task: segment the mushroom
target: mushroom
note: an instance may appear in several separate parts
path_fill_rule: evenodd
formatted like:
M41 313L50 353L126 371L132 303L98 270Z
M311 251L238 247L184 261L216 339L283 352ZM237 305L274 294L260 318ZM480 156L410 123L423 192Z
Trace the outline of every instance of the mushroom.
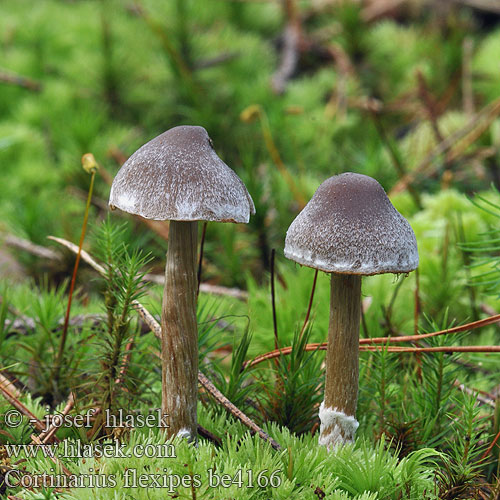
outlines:
M415 235L409 224L393 206L381 185L371 177L354 173L346 173L329 178L321 184L309 202L292 223L287 231L284 253L286 257L299 263L331 274L331 289L328 343L326 363L325 395L319 413L321 423L319 443L330 449L341 443L353 441L358 424L355 416L357 403L359 368L359 334L361 291L361 276L385 273L408 273L418 267L418 253Z
M149 219L170 221L161 321L162 331L161 351L162 371L162 413L168 416L167 438L178 434L196 442L197 428L197 415L198 337L196 313L197 293L197 220L248 223L250 215L256 213L253 201L242 181L216 154L206 130L198 126L179 126L165 132L144 145L127 160L117 174L112 184L109 202L111 209L118 208L126 212Z

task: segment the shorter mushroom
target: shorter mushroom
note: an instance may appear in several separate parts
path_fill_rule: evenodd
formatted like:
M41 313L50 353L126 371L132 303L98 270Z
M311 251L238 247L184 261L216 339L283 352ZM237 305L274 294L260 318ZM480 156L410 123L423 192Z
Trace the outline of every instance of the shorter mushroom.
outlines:
M408 273L418 267L418 254L416 238L410 225L393 206L381 185L374 179L364 175L353 173L345 173L329 178L321 184L309 202L292 223L287 232L284 253L286 257L299 263L331 274L331 289L328 345L326 359L325 397L321 405L319 415L321 423L319 443L330 449L341 443L353 440L358 424L355 416L357 404L359 369L359 335L361 292L361 276L385 273Z
M247 223L251 214L255 213L254 204L243 182L216 154L206 130L198 126L179 126L169 130L144 145L127 160L114 179L111 190L109 203L112 207L153 220L170 220L169 237L161 322L162 328L162 412L169 416L167 436L180 435L196 441L197 425L198 336L196 315L197 289L196 255L197 251L197 220Z

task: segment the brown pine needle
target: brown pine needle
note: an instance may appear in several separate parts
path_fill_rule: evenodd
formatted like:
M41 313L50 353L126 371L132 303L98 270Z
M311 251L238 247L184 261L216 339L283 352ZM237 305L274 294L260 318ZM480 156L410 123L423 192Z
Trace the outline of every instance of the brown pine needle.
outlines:
M500 353L500 346L455 346L427 347L419 348L415 347L385 346L373 346L359 345L360 352L367 351L369 352L380 351L410 353L429 352L445 352L449 353L458 352L469 352ZM291 346L274 350L256 357L252 360L246 361L243 368L251 368L262 362L284 355L289 355L293 350ZM323 343L314 343L308 344L304 347L304 351L327 350L328 342Z
M449 136L441 142L424 158L422 162L413 168L410 172L397 182L390 192L390 196L405 190L411 184L419 178L430 174L435 161L443 155L448 153L454 148L460 147L460 153L464 150L462 144L467 145L476 140L491 124L496 119L500 113L500 98L487 105L473 117L469 121L466 125Z
M39 431L43 432L45 428L44 423L37 418L20 400L10 393L10 392L7 388L0 386L0 392L3 396L15 409L28 418L29 422L33 427ZM54 436L53 439L56 441L60 441Z
M359 344L384 344L388 342L406 342L419 341L423 339L442 335L462 332L490 325L495 323L500 322L500 314L495 315L487 318L448 329L430 333L409 336L387 337L371 338L361 339Z
M389 352L500 352L500 346L471 346L429 347L420 348L412 347L399 347L387 345L383 347L379 348L375 346L367 346L364 344L388 344L388 342L416 342L426 338L455 333L471 330L500 322L500 313L487 318L456 327L431 333L410 336L386 337L370 338L360 339L360 351L367 351L386 350ZM252 367L266 360L275 358L282 354L287 355L292 352L292 346L277 349L258 356L252 360L245 362L244 367ZM312 343L305 346L305 351L322 350L326 350L328 344L326 343Z
M493 448L500 438L500 430L496 435L492 442L487 449L483 454L480 459L480 461L483 461L489 454Z
M36 438L44 444L53 441L56 433L60 426L54 421L47 430L42 432L39 436L31 435L32 442L36 442ZM67 402L62 412L57 414L63 417L69 414L74 405L75 401L75 397L73 392L71 392Z

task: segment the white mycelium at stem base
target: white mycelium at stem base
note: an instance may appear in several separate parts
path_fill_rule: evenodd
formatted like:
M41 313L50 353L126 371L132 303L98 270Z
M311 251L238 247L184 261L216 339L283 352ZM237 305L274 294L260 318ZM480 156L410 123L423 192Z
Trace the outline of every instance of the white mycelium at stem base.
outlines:
M320 431L319 444L329 448L337 443L345 442L347 440L354 440L355 433L359 425L359 424L355 417L345 415L345 413L338 411L337 408L325 408L325 402L323 401L320 406L319 416L321 424Z
M178 435L196 440L197 427L196 408L197 404L198 340L196 310L197 276L196 272L197 252L197 220L225 222L248 223L251 214L256 213L253 201L241 180L216 154L206 130L197 126L180 126L169 130L144 145L127 160L114 179L110 195L109 206L150 219L171 221L167 257L164 297L162 309L162 412L169 415L169 427L166 431L167 437Z
M320 412L321 427L319 443L332 450L337 444L352 441L357 428L356 413L358 391L359 333L361 294L361 276L385 273L407 273L418 267L418 254L415 236L409 224L392 205L380 184L370 177L352 173L345 173L328 179L320 185L313 197L292 223L287 232L284 252L286 257L307 266L331 273L330 317L326 363L325 397Z

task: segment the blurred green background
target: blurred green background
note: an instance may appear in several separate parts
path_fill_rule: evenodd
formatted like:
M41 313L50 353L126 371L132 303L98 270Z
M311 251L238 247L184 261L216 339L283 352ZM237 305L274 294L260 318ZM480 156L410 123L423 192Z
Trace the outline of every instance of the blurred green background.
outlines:
M458 318L470 317L459 300L467 300L467 258L457 243L481 240L481 234L495 227L497 219L474 206L467 197L483 191L492 201L498 198L490 186L499 183L500 105L500 28L497 8L471 8L471 2L394 1L202 0L138 1L96 0L2 1L0 22L0 227L3 233L48 247L48 234L78 242L89 180L80 162L82 154L92 151L100 165L85 248L94 251L93 227L106 217L110 182L126 158L147 141L171 127L182 124L203 125L212 137L216 151L243 179L256 204L257 213L248 225L208 224L202 279L211 283L242 288L267 286L271 248L277 250L277 272L284 294L289 287L284 275L296 276L296 266L281 255L287 227L324 179L349 170L373 176L383 185L397 208L409 219L418 237L421 257L421 291L429 314L441 313L448 306ZM41 259L15 247L14 251L2 248L4 275L15 273L14 260L22 266L18 276L48 276L57 283L70 274L73 260L68 254L59 264ZM118 211L111 217L129 220L125 237L129 247L146 249L154 254L153 271L162 273L166 243L162 226L151 227ZM306 306L312 275L306 269L301 300ZM383 277L367 280L367 287L386 289ZM82 278L84 291L93 284Z

